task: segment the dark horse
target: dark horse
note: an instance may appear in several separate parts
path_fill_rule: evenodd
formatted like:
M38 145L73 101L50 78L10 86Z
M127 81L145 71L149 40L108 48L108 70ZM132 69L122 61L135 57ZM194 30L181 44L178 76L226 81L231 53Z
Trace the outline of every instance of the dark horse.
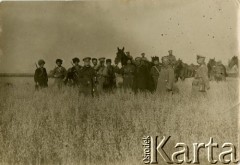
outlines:
M231 60L229 61L228 66L230 69L235 65L238 67L238 63L239 61L237 56L233 56Z
M193 64L189 65L185 63L180 59L178 59L175 65L174 74L175 72L175 78L177 82L179 78L183 81L187 78L194 77L195 73L195 66Z
M153 65L153 63L148 61L141 61L141 65L140 66L136 65L136 64L132 57L131 56L127 56L124 51L124 46L121 50L118 46L115 60L115 64L118 64L119 62L124 66L126 65L128 60L131 60L136 69L135 68L134 79L134 90L137 91L139 86L141 86L141 90L145 91L146 90L152 92L154 91L154 83L153 79L150 74L150 71Z
M217 62L216 63L215 58L211 59L210 59L207 65L208 69L208 75L210 80L223 81L223 80L225 81L227 76L226 67L220 62L222 61Z
M211 59L210 58L208 64L207 62L208 72L208 76L210 80L214 80L215 71L216 63L215 58Z

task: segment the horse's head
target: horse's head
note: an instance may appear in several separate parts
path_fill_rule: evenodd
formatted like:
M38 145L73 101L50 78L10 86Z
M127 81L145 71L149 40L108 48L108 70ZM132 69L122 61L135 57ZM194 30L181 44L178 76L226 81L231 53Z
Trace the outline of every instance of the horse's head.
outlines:
M238 65L238 57L237 56L233 56L231 60L229 61L228 66L230 69L235 65L239 66Z
M115 63L118 64L120 62L122 62L123 56L127 56L126 55L124 51L124 46L121 50L118 46L117 48L117 53L116 54Z
M211 59L209 59L209 61L207 65L207 66L211 68L215 66L216 64L215 58Z
M123 47L121 50L118 46L117 50L118 50L116 54L115 62L117 65L120 61L122 65L126 65L128 60L132 60L132 56L130 54L126 55L126 53L124 51L125 48Z

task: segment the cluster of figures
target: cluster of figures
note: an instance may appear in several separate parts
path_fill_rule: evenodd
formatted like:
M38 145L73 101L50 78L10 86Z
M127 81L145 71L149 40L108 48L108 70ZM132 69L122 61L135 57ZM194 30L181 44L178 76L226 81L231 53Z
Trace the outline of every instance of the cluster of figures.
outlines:
M83 58L83 66L80 65L80 59L76 57L72 59L72 67L67 70L62 66L63 62L60 58L56 60L57 66L48 74L44 67L45 61L40 59L38 62L38 67L35 72L34 78L37 89L48 87L48 77L52 77L55 79L54 83L58 88L62 88L65 85L69 85L77 88L80 94L94 96L98 96L103 93L109 92L113 92L115 88L121 87L125 90L135 91L135 93L147 91L161 93L170 93L179 92L175 82L177 82L179 70L175 56L172 54L172 50L169 50L169 54L167 56L163 56L160 61L158 56L152 57L151 62L146 58L143 52L140 57L133 58L129 52L124 53L124 47L118 50L113 65L111 59L99 58L99 59L88 57ZM208 68L205 62L205 57L197 55L197 60L198 66L194 73L193 89L199 92L205 92L209 89Z

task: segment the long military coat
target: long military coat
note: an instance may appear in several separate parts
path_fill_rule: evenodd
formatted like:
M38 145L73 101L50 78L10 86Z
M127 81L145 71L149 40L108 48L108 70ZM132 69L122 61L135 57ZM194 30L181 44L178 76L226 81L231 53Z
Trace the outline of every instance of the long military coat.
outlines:
M85 94L83 95L88 96L92 95L92 97L94 93L93 93L95 81L96 73L94 69L90 66L86 66L82 67L82 68L79 73L79 93L81 94Z
M160 71L157 85L156 92L159 93L166 93L170 91L174 91L173 90L175 79L174 71L171 65L167 65L169 66L163 66L161 67L161 71Z
M209 83L208 73L208 69L206 65L207 64L204 64L200 65L196 71L195 77L192 83L193 91L205 92L207 88L208 89L210 88Z

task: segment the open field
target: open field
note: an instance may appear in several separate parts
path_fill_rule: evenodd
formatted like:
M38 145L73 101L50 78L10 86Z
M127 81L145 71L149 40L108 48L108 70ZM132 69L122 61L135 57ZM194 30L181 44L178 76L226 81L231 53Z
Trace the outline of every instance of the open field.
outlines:
M214 142L218 142L220 145L224 142L231 142L237 145L237 138L238 106L234 106L238 104L238 79L234 78L228 78L226 82L217 83L211 82L211 88L206 96L201 95L197 97L191 95L191 79L177 83L181 93L170 96L159 96L156 94L141 94L135 95L131 93L123 93L118 90L115 94L105 95L99 98L90 98L78 97L77 92L70 88L66 88L62 91L58 91L51 86L52 80L50 82L50 87L46 90L35 92L32 78L0 78L0 164L7 164L106 164L143 164L142 160L143 150L141 138L146 135L171 136L174 143L179 142L185 142L191 147L192 143L197 142L201 142L208 143L210 137L214 137ZM206 158L206 150L201 153Z

